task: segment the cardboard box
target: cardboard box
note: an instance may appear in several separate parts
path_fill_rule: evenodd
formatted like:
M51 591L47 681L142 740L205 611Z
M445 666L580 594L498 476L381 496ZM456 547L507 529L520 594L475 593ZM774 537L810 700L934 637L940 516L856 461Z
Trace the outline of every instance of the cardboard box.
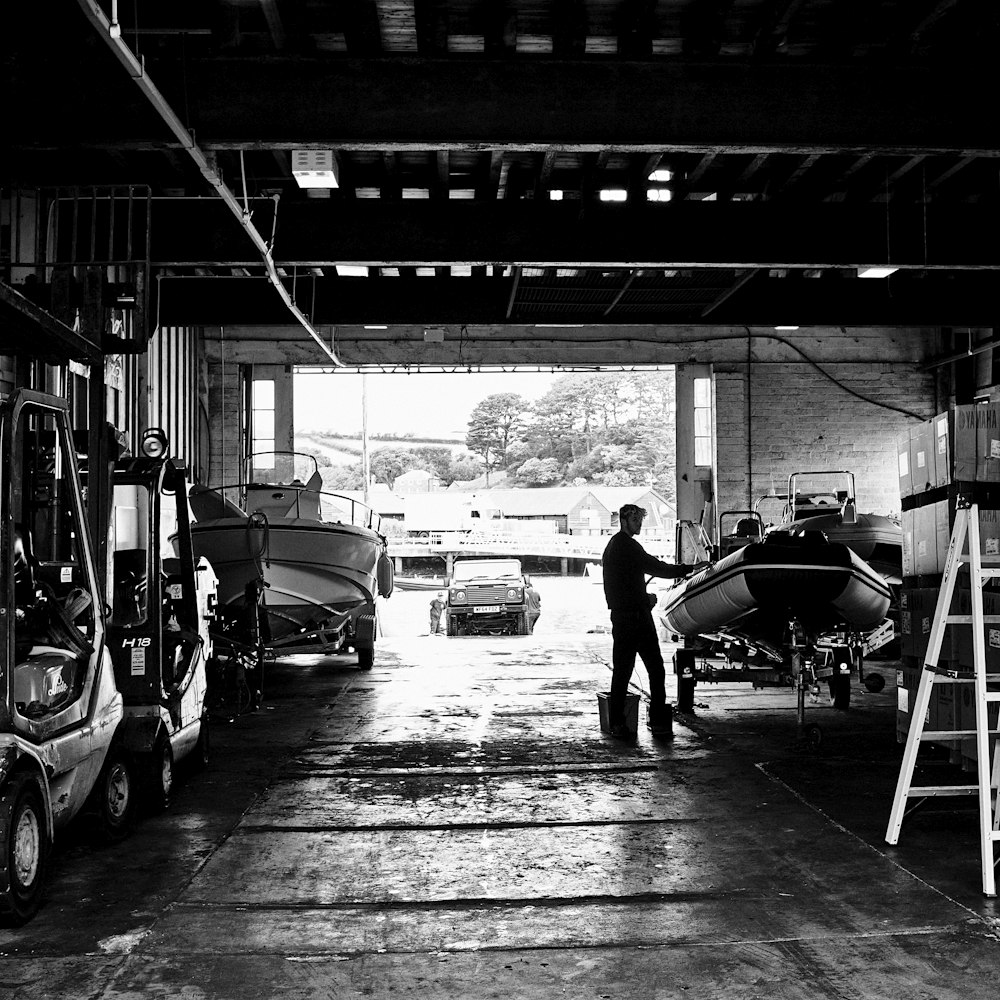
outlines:
M927 656L931 632L936 612L940 589L935 587L910 590L910 597L913 637L913 655L923 662ZM956 629L961 630L964 626L956 625L947 625L944 631L940 652L937 662L942 664L952 659L955 654L957 637ZM960 613L961 601L961 593L953 596L951 609L952 613ZM965 631L971 635L971 630L966 626Z
M990 483L1000 482L1000 403L992 402L979 404L964 404L955 407L951 430L952 458L952 474L954 480Z
M951 419L950 423L952 454L951 472L954 480L961 481L974 481L976 477L977 455L976 428L976 404L956 405L951 412Z
M900 608L900 622L899 627L901 647L901 656L916 656L915 649L915 640L913 607L915 602L915 591L904 587L900 592L899 604Z
M988 673L1000 673L1000 625L983 625L986 669ZM958 664L965 670L973 670L973 650L972 627L968 625L956 625L948 627L957 632L955 645ZM1000 615L1000 593L986 590L983 594L983 609L985 615ZM963 589L959 593L958 614L971 615L971 591Z
M900 493L901 499L913 495L913 486L910 468L910 431L908 430L899 437L897 444L897 457Z
M951 482L951 454L950 433L951 415L949 411L935 417L932 421L934 428L933 436L934 440L933 448L934 452L935 476L935 486L945 486Z
M914 526L916 518L916 510L903 511L901 516L902 548L901 558L902 564L901 572L904 577L916 575Z
M934 504L915 509L913 546L914 544L915 573L919 575L932 575L940 572L938 561L936 524Z
M934 426L932 420L926 420L910 428L909 454L910 458L909 465L912 492L915 496L936 487L935 457Z

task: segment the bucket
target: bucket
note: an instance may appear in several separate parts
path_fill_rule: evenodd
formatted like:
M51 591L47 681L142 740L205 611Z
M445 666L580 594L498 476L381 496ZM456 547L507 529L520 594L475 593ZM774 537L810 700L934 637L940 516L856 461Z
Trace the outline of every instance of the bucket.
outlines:
M625 697L625 725L630 733L636 734L638 730L639 704L640 698L638 694L627 693ZM597 692L601 732L610 733L610 719L608 706L609 692Z

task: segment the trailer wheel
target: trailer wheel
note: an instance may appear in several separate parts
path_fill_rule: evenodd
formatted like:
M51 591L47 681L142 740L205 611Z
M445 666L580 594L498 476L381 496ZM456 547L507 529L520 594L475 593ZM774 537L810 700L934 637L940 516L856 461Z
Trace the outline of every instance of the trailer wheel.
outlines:
M835 674L829 681L832 706L836 709L845 711L850 707L851 687L851 674Z
M368 670L372 669L374 662L374 648L360 648L357 650L358 658L358 667L362 670Z
M135 813L135 795L137 787L134 762L131 756L120 747L111 747L93 791L92 807L98 835L104 841L113 843L122 840L131 828Z
M30 774L20 773L11 777L0 794L0 829L3 833L0 866L0 916L5 924L18 926L31 919L40 907L48 860L48 839L43 792L38 780Z

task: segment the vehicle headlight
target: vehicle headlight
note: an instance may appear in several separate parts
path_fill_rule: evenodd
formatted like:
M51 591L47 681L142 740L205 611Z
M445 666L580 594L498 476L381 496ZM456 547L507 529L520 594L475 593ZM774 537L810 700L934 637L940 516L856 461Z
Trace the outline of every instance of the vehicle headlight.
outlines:
M467 596L466 591L462 590L451 591L450 599L453 604L463 603L467 603Z
M507 599L510 601L521 601L521 591L517 588L511 588L507 590Z

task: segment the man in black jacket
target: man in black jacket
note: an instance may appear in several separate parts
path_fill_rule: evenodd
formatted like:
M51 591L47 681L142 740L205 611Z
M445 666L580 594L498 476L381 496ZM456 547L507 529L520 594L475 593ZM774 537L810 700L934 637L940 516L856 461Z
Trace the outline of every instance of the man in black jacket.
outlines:
M604 591L611 616L613 637L612 678L608 701L609 721L612 735L627 739L633 735L625 724L625 700L637 653L641 658L649 675L650 691L649 725L653 733L669 731L669 721L666 716L665 670L652 610L656 597L646 591L646 577L675 578L687 575L693 567L686 565L670 565L648 554L634 537L640 532L646 512L642 507L627 503L619 511L621 530L609 540L602 557Z

